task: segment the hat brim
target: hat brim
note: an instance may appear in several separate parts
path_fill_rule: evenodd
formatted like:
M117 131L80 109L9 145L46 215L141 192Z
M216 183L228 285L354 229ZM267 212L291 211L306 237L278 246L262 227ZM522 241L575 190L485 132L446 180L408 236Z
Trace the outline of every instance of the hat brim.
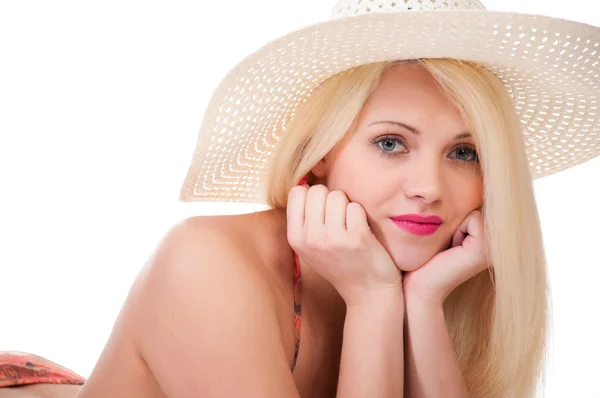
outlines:
M600 29L587 24L544 16L492 11L471 10L467 11L427 11L392 13L377 13L321 22L293 32L269 43L244 59L223 79L213 95L204 116L194 154L180 193L181 201L201 201L265 203L265 168L294 110L321 82L342 71L363 64L380 61L422 58L454 58L481 63L497 75L507 87L523 125L524 140L533 178L540 178L582 163L600 155L600 121L599 115L600 71Z

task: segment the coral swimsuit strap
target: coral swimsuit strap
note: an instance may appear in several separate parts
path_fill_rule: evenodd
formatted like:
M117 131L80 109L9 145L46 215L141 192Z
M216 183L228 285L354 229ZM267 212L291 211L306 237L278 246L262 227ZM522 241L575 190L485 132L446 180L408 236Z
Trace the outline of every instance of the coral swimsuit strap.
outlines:
M296 331L294 361L293 359L292 372L295 368L299 350L301 330L301 306L302 284L301 270L298 255L294 253L293 281L294 291L294 320ZM298 185L302 185L308 182L308 175L307 175L301 179Z
M293 284L294 282L294 321L296 329L295 348L294 361L293 359L292 372L295 368L299 350L300 339L301 325L301 303L302 285L302 281L300 269L300 265L298 255L294 252Z

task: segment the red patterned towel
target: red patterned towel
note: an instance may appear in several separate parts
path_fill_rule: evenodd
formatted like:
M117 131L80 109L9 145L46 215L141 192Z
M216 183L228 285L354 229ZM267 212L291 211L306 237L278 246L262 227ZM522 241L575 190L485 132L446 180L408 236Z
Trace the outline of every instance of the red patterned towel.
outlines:
M12 386L34 384L48 383L53 384L71 384L80 385L84 384L85 379L73 372L59 365L41 357L30 354L18 352L0 352L0 388Z

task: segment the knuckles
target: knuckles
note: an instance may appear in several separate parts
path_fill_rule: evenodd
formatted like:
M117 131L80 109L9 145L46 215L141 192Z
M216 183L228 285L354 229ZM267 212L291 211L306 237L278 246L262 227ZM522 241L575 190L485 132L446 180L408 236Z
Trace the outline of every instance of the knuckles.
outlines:
M328 188L325 185L319 184L311 186L306 190L308 190L308 194L307 195L311 198L326 198L329 192Z
M321 252L330 251L337 251L358 252L367 248L367 234L353 234L351 235L346 232L342 232L338 230L329 230L326 226L315 230L304 228L300 237L293 237L290 241L290 245L294 248L301 250L317 251Z
M332 200L338 203L343 203L347 204L348 200L347 196L343 191L339 190L331 190L328 195L327 200Z
M291 198L295 198L296 196L305 195L305 194L308 189L304 186L295 186L291 188L288 194L288 202L289 202Z
M312 234L308 230L303 239L298 241L290 242L292 248L300 250L305 250L313 252L325 252L334 251L357 252L364 250L366 247L366 242L362 239L355 237L350 237L345 234L340 234L339 232L331 234L326 234L324 238L318 234Z
M315 228L310 228L305 225L302 229L293 232L288 229L287 238L289 243L293 250L299 253L337 251L358 252L367 248L367 231L353 231L351 235L346 231L341 231L337 229L333 230L326 225L322 225ZM305 195L304 207L314 205L316 201L320 201L338 206L345 206L346 214L350 213L355 217L366 217L366 213L361 205L355 202L350 202L345 192L338 190L330 190L324 185L319 184L308 187L306 186L294 186L290 191L288 197L293 198L298 195Z

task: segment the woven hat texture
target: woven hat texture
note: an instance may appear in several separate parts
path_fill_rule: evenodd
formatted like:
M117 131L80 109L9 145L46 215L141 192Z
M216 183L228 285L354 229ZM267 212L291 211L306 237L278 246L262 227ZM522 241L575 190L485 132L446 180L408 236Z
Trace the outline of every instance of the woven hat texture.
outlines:
M324 80L342 71L365 63L418 58L454 58L481 63L501 79L510 93L522 123L524 140L533 178L540 178L582 163L600 154L600 29L586 24L545 16L489 11L478 0L341 0L333 9L330 19L290 33L269 43L244 59L227 74L213 94L203 119L196 147L180 193L181 201L202 201L264 203L266 165L273 155L282 134L296 107Z

